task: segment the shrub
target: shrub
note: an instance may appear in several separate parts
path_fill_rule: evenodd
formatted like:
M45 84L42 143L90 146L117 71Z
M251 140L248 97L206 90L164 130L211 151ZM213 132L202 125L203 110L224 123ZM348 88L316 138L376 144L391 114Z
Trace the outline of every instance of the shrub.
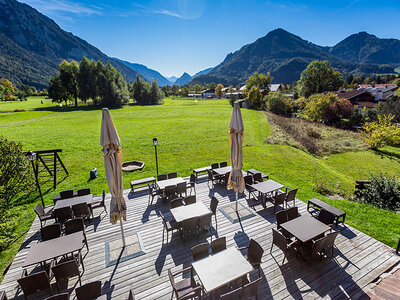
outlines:
M250 89L250 90L248 94L247 104L249 108L254 109L262 109L264 104L264 102L260 91L258 87L254 86Z
M271 111L273 113L281 115L290 115L291 113L291 107L289 101L289 99L281 94L282 93L276 92L274 93L270 92L265 98L265 102L267 110Z
M379 208L387 209L392 210L398 210L400 207L400 182L399 178L395 177L390 177L386 175L381 174L374 176L370 176L371 183L367 185L365 189L358 192L356 199L362 202L371 204Z
M386 145L391 145L396 146L400 145L400 127L396 124L392 123L394 116L389 115L387 116L378 116L378 122L367 122L363 127L361 132L364 140L372 149L377 149Z

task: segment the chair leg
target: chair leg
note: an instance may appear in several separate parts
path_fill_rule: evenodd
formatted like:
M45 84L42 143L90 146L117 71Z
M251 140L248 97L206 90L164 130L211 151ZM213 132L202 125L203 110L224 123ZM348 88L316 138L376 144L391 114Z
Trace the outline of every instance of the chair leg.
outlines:
M273 246L275 244L271 243L270 254L272 252Z
M396 252L399 256L400 247L400 238L396 249Z

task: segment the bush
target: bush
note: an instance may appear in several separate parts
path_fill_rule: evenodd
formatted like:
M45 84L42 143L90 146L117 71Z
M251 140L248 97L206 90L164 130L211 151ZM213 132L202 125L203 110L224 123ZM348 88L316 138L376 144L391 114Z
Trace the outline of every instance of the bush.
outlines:
M399 178L395 177L390 177L386 175L380 174L370 178L371 183L367 185L365 189L358 192L356 199L362 202L371 204L379 208L387 209L392 210L396 210L400 209L400 182Z
M265 98L265 102L267 110L272 112L273 113L286 116L291 114L291 107L289 101L289 99L280 93L278 92L270 92Z
M264 105L264 101L262 97L261 93L258 87L254 86L250 89L250 90L248 94L247 105L250 109L262 109Z
M392 123L394 116L389 115L387 116L378 116L378 122L367 122L363 127L361 132L364 140L372 149L377 149L387 145L397 146L400 145L400 127L396 124Z

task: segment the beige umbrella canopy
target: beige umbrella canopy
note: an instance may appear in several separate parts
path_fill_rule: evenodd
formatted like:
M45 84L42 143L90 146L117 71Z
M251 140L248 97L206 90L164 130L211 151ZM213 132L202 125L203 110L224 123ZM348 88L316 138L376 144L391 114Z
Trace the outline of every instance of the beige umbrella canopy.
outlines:
M122 150L120 144L120 139L116 130L109 111L107 108L103 108L102 113L101 133L100 144L103 148L105 169L109 190L112 196L110 204L110 222L115 225L120 218L122 235L124 244L125 245L122 223L122 219L126 221L126 203L123 194L122 165Z
M231 162L232 170L229 177L227 189L233 189L236 193L236 210L237 208L237 204L238 192L243 193L245 187L244 180L242 172L243 161L242 142L243 144L244 135L243 137L244 127L240 107L238 102L234 103L234 107L229 127L230 138L229 139L231 151Z

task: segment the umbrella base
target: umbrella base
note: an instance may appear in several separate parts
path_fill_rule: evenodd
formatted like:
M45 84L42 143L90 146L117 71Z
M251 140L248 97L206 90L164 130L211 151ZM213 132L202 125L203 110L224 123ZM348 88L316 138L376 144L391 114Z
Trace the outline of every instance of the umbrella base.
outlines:
M122 238L111 241L105 241L105 251L106 267L108 267L130 259L137 257L146 253L143 244L140 233L136 233L125 237L126 246L124 248Z

